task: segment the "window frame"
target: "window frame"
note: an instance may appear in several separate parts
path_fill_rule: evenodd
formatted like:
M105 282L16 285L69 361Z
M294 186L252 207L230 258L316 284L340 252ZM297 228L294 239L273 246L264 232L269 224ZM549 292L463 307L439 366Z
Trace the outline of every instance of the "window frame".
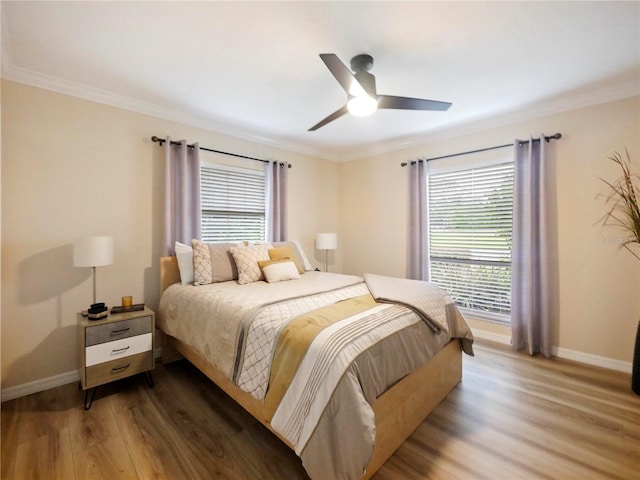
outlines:
M264 168L250 168L211 161L205 161L201 160L200 167L201 178L200 185L201 207L201 233L202 241L209 243L231 243L245 241L265 242L267 233L266 224L267 205L266 204L266 179ZM261 198L262 210L258 211L254 209L242 210L241 208L237 209L217 210L208 208L205 197L206 193L203 187L203 181L206 174L205 170L220 172L238 173L240 175L258 177L262 179ZM207 228L205 228L205 222L207 213L211 213L239 218L253 217L261 219L261 230L257 232L259 235L239 233L240 238L219 236L214 238L207 235ZM241 206L242 202L235 205Z
M435 175L469 171L510 164L513 168L511 175L515 183L515 167L512 155L504 154L496 155L493 151L490 156L485 153L481 158L468 159L458 158L445 161L429 161L427 180L427 207L429 219L428 225L429 237L428 253L427 258L430 277L432 269L432 258L442 258L432 254L432 206L429 198L431 189L430 178ZM462 306L456 303L461 311L470 317L507 325L511 324L511 303L510 294L511 276L512 272L509 268L509 313L491 312ZM512 252L513 230L511 227L511 236L509 240L509 266L513 266ZM456 263L467 263L477 265L490 262L460 260ZM511 211L513 208L513 192L511 202Z

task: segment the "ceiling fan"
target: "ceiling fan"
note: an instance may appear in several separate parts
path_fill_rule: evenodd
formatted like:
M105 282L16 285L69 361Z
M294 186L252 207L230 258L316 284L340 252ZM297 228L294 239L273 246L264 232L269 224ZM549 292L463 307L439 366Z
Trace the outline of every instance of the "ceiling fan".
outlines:
M345 105L312 127L307 131L314 131L347 113L351 113L357 116L365 116L371 114L378 108L385 109L419 110L446 111L452 103L430 100L377 94L374 75L368 72L373 67L373 58L367 54L361 54L352 58L350 63L353 74L335 54L319 54L321 58L348 96L348 100Z

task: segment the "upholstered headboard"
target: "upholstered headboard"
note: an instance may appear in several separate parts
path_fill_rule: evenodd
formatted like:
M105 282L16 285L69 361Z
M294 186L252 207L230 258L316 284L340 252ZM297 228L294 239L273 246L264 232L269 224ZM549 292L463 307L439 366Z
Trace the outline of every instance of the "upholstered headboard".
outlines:
M172 284L180 282L180 275L178 267L177 259L174 255L169 257L160 257L160 281L161 293L165 291Z

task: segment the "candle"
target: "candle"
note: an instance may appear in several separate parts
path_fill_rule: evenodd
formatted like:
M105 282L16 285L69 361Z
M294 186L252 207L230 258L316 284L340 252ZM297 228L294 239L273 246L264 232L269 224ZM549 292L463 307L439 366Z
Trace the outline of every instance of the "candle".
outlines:
M122 299L122 307L127 308L132 306L132 296L123 296Z

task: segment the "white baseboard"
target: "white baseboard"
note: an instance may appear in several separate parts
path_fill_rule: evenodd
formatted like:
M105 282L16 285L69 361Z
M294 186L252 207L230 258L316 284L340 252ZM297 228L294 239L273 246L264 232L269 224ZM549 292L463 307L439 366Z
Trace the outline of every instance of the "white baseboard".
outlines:
M577 351L558 347L553 347L552 352L557 357L585 364L596 366L626 373L632 373L632 362L627 362L600 356Z
M632 373L632 363L609 358L554 346L552 349L552 354L557 357L585 364L609 369L626 373ZM505 345L511 345L511 336L496 334L491 332L475 329L473 332L475 338L486 340Z
M80 377L78 369L69 372L30 382L20 385L3 389L0 394L1 400L3 402L43 391L66 384L80 381Z
M478 339L488 340L497 343L507 345L511 345L511 336L502 335L478 329L474 329L473 332L474 337Z
M80 381L80 373L77 369L69 372L30 382L20 385L3 389L0 393L0 401L4 402L64 385ZM162 348L156 348L154 351L154 357L156 360L161 357Z

